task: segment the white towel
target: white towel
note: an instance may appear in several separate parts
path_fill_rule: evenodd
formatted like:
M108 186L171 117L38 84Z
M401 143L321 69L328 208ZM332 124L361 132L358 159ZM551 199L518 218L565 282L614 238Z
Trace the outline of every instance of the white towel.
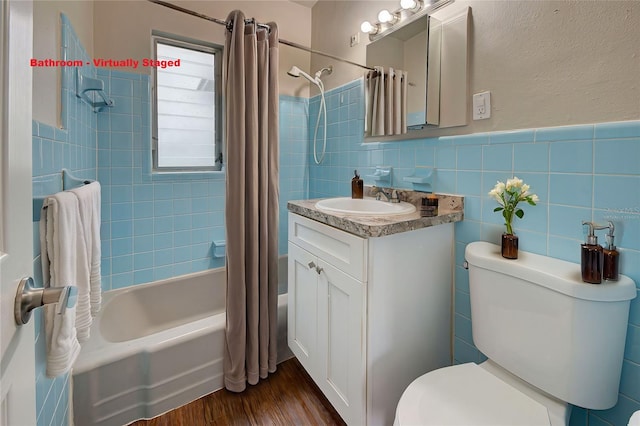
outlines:
M61 287L83 283L89 284L89 275L86 248L79 213L78 200L74 193L62 192L46 198L44 202L40 223L41 255L44 287ZM75 307L62 310L62 315L55 315L56 305L46 305L44 309L46 337L47 343L47 376L54 377L68 372L78 355L80 350L75 327L76 313Z
M90 288L89 292L90 300L90 313L93 318L99 311L101 304L101 241L100 236L101 214L101 188L99 182L94 182L87 185L71 190L79 199L80 216L84 230L85 242L88 252L88 257L90 273ZM78 337L81 342L84 341L84 330L78 329ZM77 312L78 316L85 313ZM86 328L87 333L86 338L90 337Z

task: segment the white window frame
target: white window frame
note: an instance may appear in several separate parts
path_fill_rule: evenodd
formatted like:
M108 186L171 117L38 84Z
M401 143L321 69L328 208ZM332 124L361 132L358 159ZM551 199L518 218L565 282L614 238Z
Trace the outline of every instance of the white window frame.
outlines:
M222 87L222 73L223 47L215 44L161 32L153 30L151 36L153 57L157 59L157 43L213 54L214 58L214 79L215 91L214 110L215 128L214 133L215 165L207 167L197 166L171 167L158 167L158 125L157 68L153 67L152 78L152 141L151 145L152 165L152 172L157 173L166 172L170 173L183 172L204 172L221 171L225 160L223 156L223 128Z

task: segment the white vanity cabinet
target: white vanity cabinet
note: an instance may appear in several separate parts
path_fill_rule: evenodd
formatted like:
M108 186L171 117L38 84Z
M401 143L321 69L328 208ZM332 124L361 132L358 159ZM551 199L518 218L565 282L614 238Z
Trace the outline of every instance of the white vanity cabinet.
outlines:
M289 280L288 337L289 346L318 386L348 424L364 424L365 394L364 355L366 307L365 279L366 255L366 240L297 215L291 214L289 222L289 253L288 274Z
M412 380L428 371L451 364L450 340L453 242L453 224L444 224L376 238L363 238L293 213L289 213L288 276L288 344L295 355L348 425L389 425L393 423L396 405L403 391Z

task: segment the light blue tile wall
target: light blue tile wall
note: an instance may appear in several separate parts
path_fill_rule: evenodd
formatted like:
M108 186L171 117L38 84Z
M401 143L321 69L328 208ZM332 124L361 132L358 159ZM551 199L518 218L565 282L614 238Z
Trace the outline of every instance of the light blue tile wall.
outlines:
M90 179L96 179L96 134L97 120L96 115L88 105L75 96L75 68L62 68L62 130L34 120L32 127L33 154L32 169L33 177L53 183L52 187L34 184L33 192L35 196L49 195L49 190L61 190L61 170L65 168L70 170L77 176ZM68 410L69 400L69 373L52 379L46 377L46 342L43 317L41 310L36 310L34 314L35 325L36 383L36 409L38 425L67 425L69 416ZM62 14L61 19L62 57L71 60L80 59L86 62L90 60L67 17ZM42 280L38 223L34 222L34 278L37 285L42 286ZM95 77L97 72L90 63L80 68L84 75Z
M291 200L308 199L309 168L307 160L309 153L308 128L308 114L309 104L308 99L281 95L279 104L280 110L279 124L280 134L280 183L279 212L279 252L281 256L287 253L288 230L287 225L287 202Z
M381 164L383 152L379 150L368 149L361 146L364 122L362 109L363 95L363 87L360 81L355 81L335 90L329 91L326 96L327 114L327 147L324 159L320 165L315 164L313 152L313 141L320 104L319 96L312 98L309 103L309 123L308 127L309 149L308 159L310 180L309 185L309 195L312 199L327 196L343 196L350 195L350 182L353 175L354 167L360 167L359 173L363 176L374 173L371 164ZM316 147L317 157L321 156L324 135L322 118L317 134ZM375 161L379 157L380 161Z
M308 155L310 175L309 198L348 196L353 168L359 169L367 184L375 183L368 177L376 165L393 166L393 187L410 188L402 179L416 167L436 167L435 191L457 193L465 196L465 220L456 225L455 311L454 350L455 362L482 362L485 358L472 343L468 274L462 266L466 244L472 241L483 240L497 243L504 226L500 215L493 212L496 203L486 195L498 180L504 181L514 175L524 179L541 198L537 207L525 206L525 219L516 221L515 228L520 237L520 249L579 263L579 247L583 238L582 220L611 221L616 222L616 241L621 254L621 272L633 278L640 289L640 149L640 121L532 129L424 139L385 143L363 143L364 113L361 82L357 81L328 92L328 132L326 160L318 167ZM570 422L574 425L586 425L587 421L599 424L625 425L633 411L640 408L640 299L636 297L631 306L627 342L618 405L607 411L589 411L576 408ZM319 103L318 96L310 100L309 132L311 140Z
M212 241L225 239L225 188L224 173L170 174L151 174L150 126L151 108L148 76L99 68L97 72L99 77L105 81L105 90L115 101L115 107L98 115L98 178L102 185L102 284L105 291L223 266L224 258L213 257ZM288 200L306 198L308 193L307 142L307 120L308 100L301 98L280 96L280 214L279 249L281 254L286 254L287 248L286 204Z
M105 81L105 90L115 102L115 107L98 115L97 141L98 147L98 178L102 185L102 284L105 291L209 269L224 265L224 258L213 257L212 244L213 240L224 240L224 202L225 190L224 173L168 174L151 174L151 113L149 76L100 68L97 75Z

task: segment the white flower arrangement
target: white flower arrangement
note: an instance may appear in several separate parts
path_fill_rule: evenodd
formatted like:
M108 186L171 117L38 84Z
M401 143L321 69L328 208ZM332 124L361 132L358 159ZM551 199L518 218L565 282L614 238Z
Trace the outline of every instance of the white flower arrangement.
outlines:
M505 220L506 230L506 234L513 234L512 222L514 215L522 219L525 213L522 209L517 207L519 202L524 201L531 205L535 206L539 199L537 195L530 192L530 186L526 184L520 179L514 176L512 179L508 179L506 183L498 181L494 188L487 194L497 201L500 206L495 208L494 212L502 211L502 214Z

